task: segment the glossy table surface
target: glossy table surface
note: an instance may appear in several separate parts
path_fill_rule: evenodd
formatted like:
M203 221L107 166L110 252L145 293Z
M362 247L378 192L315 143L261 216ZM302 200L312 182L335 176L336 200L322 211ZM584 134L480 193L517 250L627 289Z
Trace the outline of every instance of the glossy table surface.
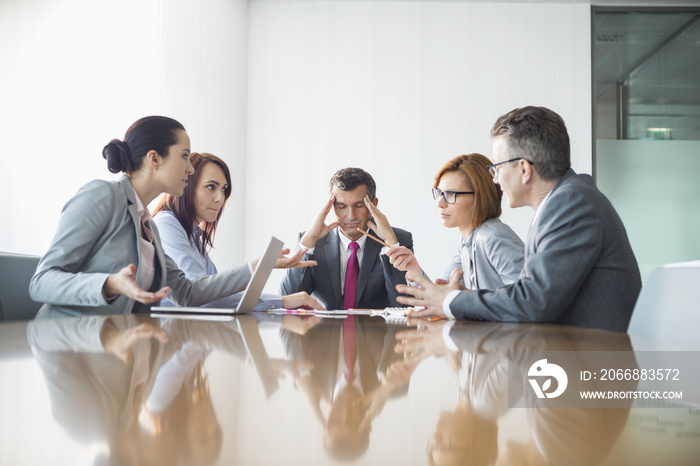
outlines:
M354 329L348 328L346 319L258 314L222 321L126 316L77 318L0 324L0 465L217 464L224 465L429 464L535 464L682 465L700 464L700 406L691 392L682 401L631 400L555 405L537 397L532 380L533 360L562 353L569 362L567 394L580 390L584 372L595 373L601 364L583 356L592 355L618 367L641 368L654 342L637 344L624 334L551 325L421 322L420 327L387 323L380 317L353 317ZM639 381L621 380L616 389L639 390ZM587 380L587 389L612 389L609 383ZM551 380L537 386L551 394ZM345 354L355 354L354 363L346 361ZM679 358L693 358L693 352L684 352Z

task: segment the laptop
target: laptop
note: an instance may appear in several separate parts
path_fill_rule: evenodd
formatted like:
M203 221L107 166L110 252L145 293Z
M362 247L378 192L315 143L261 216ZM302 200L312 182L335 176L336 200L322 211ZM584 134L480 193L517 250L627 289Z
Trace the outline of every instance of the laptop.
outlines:
M265 251L258 264L244 292L241 300L236 308L182 307L165 307L157 306L151 307L151 314L155 317L161 317L165 314L188 314L208 316L229 316L236 314L252 312L255 307L273 268L283 248L283 242L273 236L270 240Z
M267 353L259 331L255 316L249 315L240 315L235 318L242 336L248 355L251 359L268 398L279 388L279 383L277 375Z

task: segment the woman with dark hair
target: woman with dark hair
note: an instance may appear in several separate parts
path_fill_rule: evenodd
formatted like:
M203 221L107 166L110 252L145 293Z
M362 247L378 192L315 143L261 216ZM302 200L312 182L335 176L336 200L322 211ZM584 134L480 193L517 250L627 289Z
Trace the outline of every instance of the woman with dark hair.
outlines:
M230 172L225 162L212 154L195 152L189 157L195 172L181 196L177 197L167 193L162 195L155 208L153 220L157 225L164 251L191 280L202 278L217 273L217 269L207 252L213 247L213 240L219 220L227 201L231 194L231 181ZM305 306L317 309L324 308L304 291L286 296L263 294L255 310L263 310L282 307L290 309ZM242 296L238 293L207 304L208 307L232 308L237 306ZM167 299L162 302L163 306L173 306Z
M125 176L115 182L96 180L87 184L65 205L55 234L49 249L40 261L29 288L33 301L46 303L38 312L38 318L100 314L121 314L133 312L148 312L150 303L157 303L168 295L181 306L198 306L245 289L258 259L216 275L190 281L164 253L157 230L153 225L147 207L161 192L180 197L194 171L190 159L190 140L183 126L174 119L161 116L149 116L136 121L127 131L123 140L114 139L105 146L102 153L112 173L124 172ZM278 260L276 267L307 266L301 261L302 253Z
M456 157L449 161L438 171L432 192L438 208L443 226L458 229L462 237L458 251L442 279L447 280L454 270L462 270L464 285L469 289L483 289L494 290L518 279L524 261L523 242L512 229L500 220L502 193L500 186L494 183L487 167L492 163L483 155L475 153ZM396 246L387 251L390 261L398 270L411 272L415 276L420 276L423 272L412 251L404 247ZM373 211L375 221L387 221L382 213Z

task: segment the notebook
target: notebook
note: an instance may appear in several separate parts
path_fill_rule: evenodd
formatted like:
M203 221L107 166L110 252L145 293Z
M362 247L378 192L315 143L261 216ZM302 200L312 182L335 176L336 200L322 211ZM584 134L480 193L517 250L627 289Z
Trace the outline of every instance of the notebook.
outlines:
M273 268L283 248L283 242L273 236L270 240L265 251L258 264L244 292L241 300L236 308L182 307L163 307L157 306L151 307L151 313L160 317L164 314L191 314L217 316L252 312L255 307Z

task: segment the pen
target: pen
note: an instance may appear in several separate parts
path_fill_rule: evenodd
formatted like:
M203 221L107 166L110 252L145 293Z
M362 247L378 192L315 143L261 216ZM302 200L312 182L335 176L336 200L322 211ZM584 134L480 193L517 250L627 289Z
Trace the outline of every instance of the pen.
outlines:
M371 235L367 232L359 228L358 227L358 231L364 235L372 239L388 248L390 248L392 247L383 241Z
M267 311L268 313L287 314L296 314L301 315L312 314L315 312L302 309L271 309Z

